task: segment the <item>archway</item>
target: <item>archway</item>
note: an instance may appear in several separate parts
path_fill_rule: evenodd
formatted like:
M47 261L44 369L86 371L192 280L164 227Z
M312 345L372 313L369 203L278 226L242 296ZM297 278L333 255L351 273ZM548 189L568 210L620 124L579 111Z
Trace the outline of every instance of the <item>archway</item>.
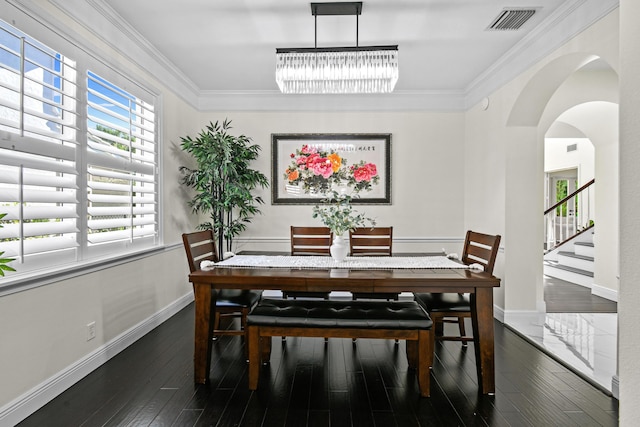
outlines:
M617 104L618 88L617 73L595 54L573 53L555 59L546 64L526 83L509 112L506 127L506 132L510 141L507 145L506 200L516 200L516 194L522 194L523 187L535 196L526 199L520 196L518 206L507 206L505 218L505 233L509 250L505 264L505 276L519 278L518 297L511 296L505 290L505 323L512 325L518 322L517 311L531 310L531 302L535 300L535 310L542 315L545 311L542 272L541 236L543 236L542 197L536 198L535 194L542 196L544 189L544 169L543 165L544 139L552 125L570 127L592 140L596 149L596 184L600 175L599 187L595 190L602 196L598 203L614 213L600 222L605 230L597 234L604 239L597 246L603 260L603 269L597 274L606 285L599 287L603 293L611 292L610 280L616 281L618 266L617 177L618 165ZM511 163L521 162L526 158L529 163L524 168L512 167ZM544 325L544 314L537 319L538 325ZM515 312L513 319L508 317L510 312ZM609 126L602 126L605 121Z

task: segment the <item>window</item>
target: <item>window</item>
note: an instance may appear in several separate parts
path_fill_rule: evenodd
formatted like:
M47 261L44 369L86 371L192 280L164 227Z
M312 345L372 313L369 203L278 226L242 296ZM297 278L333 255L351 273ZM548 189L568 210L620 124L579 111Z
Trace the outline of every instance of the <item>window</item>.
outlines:
M155 241L157 232L157 193L155 179L156 151L153 107L134 97L93 73L88 71L87 82L87 187L88 211L87 238L89 247L110 243L122 242L127 245L137 241Z
M120 254L125 250L143 249L158 244L158 224L157 147L153 104L142 100L93 72L87 71L83 82L77 83L80 76L77 63L0 20L0 213L5 213L0 230L0 250L5 252L4 256L16 259L10 265L18 271L12 275L48 267L68 265L100 256Z

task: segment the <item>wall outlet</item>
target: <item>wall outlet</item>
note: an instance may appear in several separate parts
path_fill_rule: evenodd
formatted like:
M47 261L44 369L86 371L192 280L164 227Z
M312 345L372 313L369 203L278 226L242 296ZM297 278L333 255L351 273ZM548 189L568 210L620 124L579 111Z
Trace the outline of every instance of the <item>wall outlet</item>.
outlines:
M96 322L94 321L92 322L87 324L87 341L89 341L95 338L96 336Z

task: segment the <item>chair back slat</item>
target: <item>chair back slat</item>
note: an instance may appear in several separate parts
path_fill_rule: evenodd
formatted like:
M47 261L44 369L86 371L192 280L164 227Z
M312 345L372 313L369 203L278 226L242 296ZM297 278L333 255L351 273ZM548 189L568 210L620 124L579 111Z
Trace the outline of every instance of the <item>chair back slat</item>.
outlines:
M215 242L215 238L212 230L205 230L203 231L188 233L184 233L182 236L189 266L191 272L198 270L201 262L205 260L216 262L218 261L218 257Z
M332 241L332 233L328 227L311 227L291 226L290 234L291 248L291 255L329 255Z
M466 235L462 259L462 262L466 264L478 263L484 266L484 271L492 274L494 268L495 262L499 248L501 237L500 235L489 235L476 232L469 230Z
M392 256L392 241L393 227L376 227L372 228L362 227L350 231L350 252L351 256Z

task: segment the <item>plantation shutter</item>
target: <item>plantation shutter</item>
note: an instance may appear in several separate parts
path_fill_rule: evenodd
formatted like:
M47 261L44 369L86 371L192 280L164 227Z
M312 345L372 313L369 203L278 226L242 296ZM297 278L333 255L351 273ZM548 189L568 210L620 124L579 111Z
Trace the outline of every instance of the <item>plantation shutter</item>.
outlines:
M18 263L40 267L50 264L77 260L78 228L77 118L76 63L0 21L0 213L7 213L0 229L1 250L5 252L4 256L15 258Z
M141 245L158 242L158 191L156 182L157 150L155 139L155 118L153 105L142 100L123 90L92 72L87 73L87 171L88 225L87 237L89 247L108 244Z

